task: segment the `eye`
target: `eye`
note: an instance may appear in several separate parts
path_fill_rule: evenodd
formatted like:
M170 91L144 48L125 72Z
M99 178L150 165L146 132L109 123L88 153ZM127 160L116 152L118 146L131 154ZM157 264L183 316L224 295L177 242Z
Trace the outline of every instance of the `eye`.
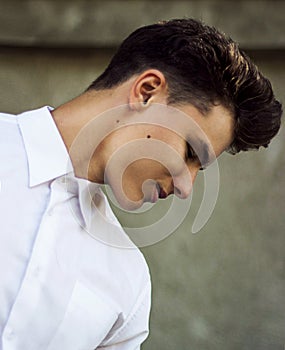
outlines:
M192 148L188 142L187 142L186 159L186 160L190 160L195 161L199 160L199 159L196 153L193 148ZM206 167L202 166L201 166L199 170L202 171L206 169Z
M187 141L187 151L186 158L191 160L195 160L199 158L198 157L194 150Z

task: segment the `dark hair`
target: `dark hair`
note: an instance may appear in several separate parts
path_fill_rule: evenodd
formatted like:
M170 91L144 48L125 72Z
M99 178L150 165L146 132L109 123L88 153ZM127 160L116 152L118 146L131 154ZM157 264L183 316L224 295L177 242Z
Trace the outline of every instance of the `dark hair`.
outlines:
M279 129L282 112L282 105L275 99L270 82L259 72L257 67L233 40L214 28L192 19L175 19L143 27L136 30L125 39L112 59L105 71L91 84L87 90L93 89L98 90L112 88L126 81L132 76L150 68L158 69L165 75L168 85L169 93L168 104L180 104L191 103L205 114L215 105L221 104L231 111L235 119L235 130L234 141L228 151L233 154L251 149L257 149L261 146L267 147L271 139L275 136Z

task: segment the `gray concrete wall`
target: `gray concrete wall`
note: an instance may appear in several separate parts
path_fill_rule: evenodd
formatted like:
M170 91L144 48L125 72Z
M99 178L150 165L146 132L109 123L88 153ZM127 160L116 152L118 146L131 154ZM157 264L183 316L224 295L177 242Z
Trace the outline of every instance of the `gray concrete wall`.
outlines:
M0 42L8 44L27 46L71 46L84 47L89 46L112 47L120 42L126 35L139 26L155 22L159 20L189 16L202 19L208 23L216 26L229 34L243 45L253 48L282 48L285 44L285 35L284 31L285 21L284 15L285 9L285 2L281 0L160 0L63 0L59 1L51 0L1 0L0 25Z
M190 350L268 350L283 349L285 342L285 229L285 191L284 128L268 150L241 154L237 156L223 155L219 160L221 178L219 197L214 212L206 226L196 235L191 234L191 226L200 202L203 189L203 174L200 175L195 186L191 211L177 231L161 242L143 249L151 270L153 282L153 306L151 318L151 334L142 349ZM5 45L0 48L0 78L1 84L0 111L17 112L47 104L56 106L77 95L99 74L107 63L121 37L131 28L160 18L194 15L218 26L240 40L263 71L272 81L278 97L285 101L284 34L285 27L283 23L284 1L138 1L18 1L1 1L0 44ZM74 23L96 4L96 10L84 28L74 27ZM99 26L101 39L97 41L86 35L88 40L84 43L84 35L95 22ZM126 216L119 212L120 219L124 225L138 219L144 226L146 218ZM69 31L60 32L58 15L70 22ZM28 22L29 11L33 17L29 28L20 30L23 23ZM68 40L77 32L82 33L79 41ZM166 203L158 205L155 215L165 210ZM110 23L117 23L116 31L108 29ZM112 32L112 38L104 34ZM58 3L59 11L53 10ZM122 31L117 30L123 22ZM45 17L40 20L39 12ZM49 25L46 18L52 21Z

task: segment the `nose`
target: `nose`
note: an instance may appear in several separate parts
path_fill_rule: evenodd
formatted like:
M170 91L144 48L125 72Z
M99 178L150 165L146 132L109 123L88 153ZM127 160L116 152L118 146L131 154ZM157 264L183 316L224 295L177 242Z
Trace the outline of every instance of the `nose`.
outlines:
M188 198L191 193L193 185L197 176L197 174L199 170L199 168L195 169L185 169L185 171L181 174L173 178L174 192L174 194L178 197L182 199L184 199Z

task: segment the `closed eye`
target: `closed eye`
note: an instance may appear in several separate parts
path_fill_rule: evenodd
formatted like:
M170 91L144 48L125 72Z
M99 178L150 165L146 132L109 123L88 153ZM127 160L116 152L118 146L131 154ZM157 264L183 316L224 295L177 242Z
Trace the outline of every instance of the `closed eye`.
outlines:
M187 145L186 158L187 160L191 160L194 161L199 160L199 157L198 156L190 144L187 141ZM203 171L207 168L203 166L202 165L199 169L201 171Z
M199 158L198 157L196 153L193 148L192 148L188 142L187 143L187 151L186 158L191 160L195 160Z
M199 145L196 147L199 147L199 157L197 154L194 150L190 144L191 143L186 141L186 160L189 160L199 162L201 171L205 170L210 163L211 163L210 158L210 148L208 144L204 142L201 141Z

